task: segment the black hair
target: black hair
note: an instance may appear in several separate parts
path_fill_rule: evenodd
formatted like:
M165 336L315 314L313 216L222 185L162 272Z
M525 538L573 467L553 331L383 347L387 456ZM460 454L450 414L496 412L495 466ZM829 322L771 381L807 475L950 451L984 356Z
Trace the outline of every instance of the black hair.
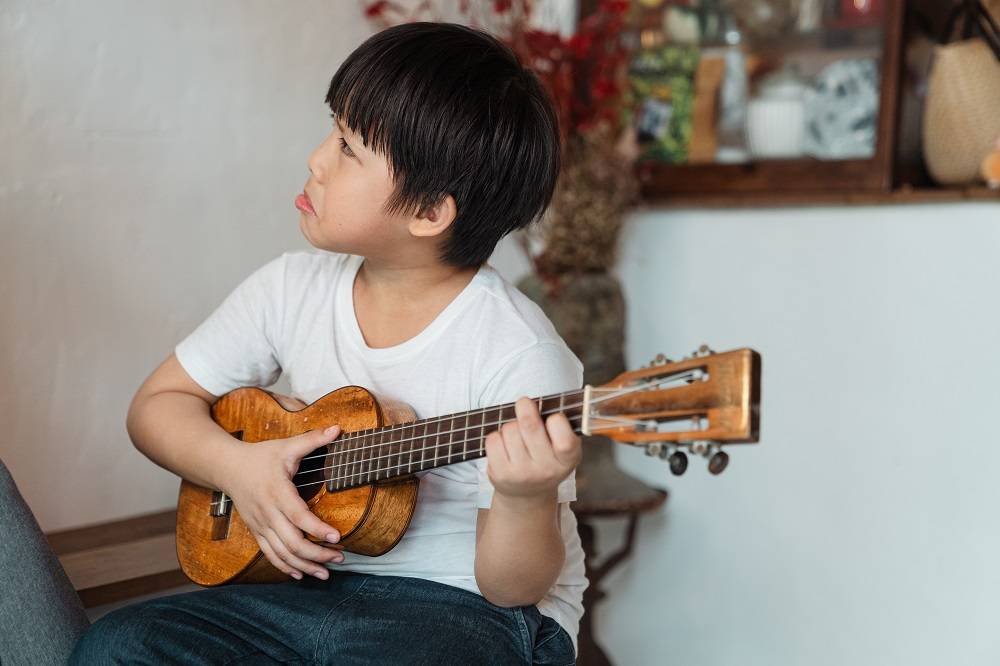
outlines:
M457 214L442 245L441 262L459 267L474 267L485 263L502 237L537 220L549 205L559 172L560 144L558 121L550 98L536 76L522 65L513 51L488 33L459 24L416 22L392 27L373 35L348 56L332 79L326 100L332 112L364 141L366 147L386 156L396 188L386 204L386 212L419 212L438 204L449 193L456 200Z

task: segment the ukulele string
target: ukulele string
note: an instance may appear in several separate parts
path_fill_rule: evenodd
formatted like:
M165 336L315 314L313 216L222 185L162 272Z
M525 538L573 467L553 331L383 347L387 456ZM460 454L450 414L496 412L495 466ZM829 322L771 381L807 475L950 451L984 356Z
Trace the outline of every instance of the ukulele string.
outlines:
M363 461L357 461L351 462L343 461L330 466L304 472L297 472L292 478L302 475L319 472L329 469L334 469L341 466L348 465L359 465L363 462L369 462L402 454L388 454L388 455L367 459ZM332 483L349 479L355 476L359 476L363 473L360 470L346 475L336 476L326 479L294 485L295 488L302 488L322 483ZM444 459L453 457L457 454L448 454L438 456L428 459L424 458L418 463L412 460L407 465L432 463ZM221 506L225 506L228 502L233 501L228 496L224 499L219 501L214 501L210 503L210 507ZM412 453L423 452L439 448L434 446L431 446L413 450L405 453ZM483 453L485 449L484 445L469 450L465 453ZM483 441L478 437L452 443L466 443L472 441ZM608 428L599 428L591 431L594 432L599 432L603 430L614 430L619 426L613 426ZM582 419L582 415L568 416L568 420L572 421ZM364 474L370 474L372 470L368 469ZM389 471L387 470L376 470L376 476L379 471Z
M377 444L364 445L350 450L359 451L375 448L384 444L416 441L431 436L444 435L465 430L502 424L515 419L501 420L495 422L476 424L450 430L426 434L426 427L432 424L436 425L448 421L454 422L461 414L454 415L434 417L424 421L414 421L358 431L351 432L330 442L331 445L360 440L362 441L377 434L397 430L401 431L405 428L423 426L425 434ZM504 409L513 408L514 403L506 403L495 407L489 407L479 410L471 410L464 414L466 419L474 413L478 413L484 416L487 411L496 409L499 415ZM584 403L563 404L562 408L540 411L540 416L549 415L577 407ZM583 393L579 390L574 390L548 396L541 399L546 400L558 397L563 397L575 393ZM312 459L327 457L328 453L304 457L300 462ZM535 402L540 399L537 398L531 401Z
M387 445L427 439L430 435L425 435L358 447L358 448L326 453L302 458L299 463L308 460L326 458L339 453L354 453ZM592 387L592 391L614 392L612 394L593 399L589 403L594 404L639 390L649 390L645 383L630 387ZM349 465L357 465L404 454L403 452L355 461L342 461L329 466L306 471L297 472L292 478L303 475ZM504 421L502 420L487 424L481 424L430 434L436 436L460 432L467 432L472 429L498 425L515 420ZM297 485L293 487L300 488L320 483L335 482L349 479L360 472ZM577 407L583 406L583 402L561 405L561 408L540 411L540 415L550 415ZM374 429L371 433L362 434L366 431L360 431L342 439L338 438L332 442L340 443L364 438L374 434ZM658 384L665 380L674 381L685 381L696 376L694 372L688 372L662 379ZM404 453L410 455L412 466L412 454L439 448L439 444L411 450ZM418 425L426 425L432 423L440 423L446 420L454 421L454 417L438 417ZM449 442L449 445L474 441L482 441L483 437L475 437L462 440ZM580 394L579 389L555 394L546 398L561 397L575 393ZM452 457L456 454L446 454L429 460L425 459L421 463L434 462L440 459ZM486 408L483 413L489 409L498 409L500 414L506 408L515 403L508 403L495 408ZM611 426L604 428L592 429L592 433L603 430L614 430L621 426ZM582 420L583 414L567 416L569 421ZM220 501L212 502L210 506L222 505L231 500L227 498ZM480 453L484 452L484 447L480 446L469 451ZM390 427L408 427L408 424L398 424Z
M453 458L462 454L455 452L436 456L432 458L423 458L414 461L413 454L422 454L429 451L437 452L443 444L422 447L406 451L390 453L354 461L342 460L325 467L297 472L294 476L312 474L326 470L334 470L339 467L357 466L366 465L367 469L362 473L367 474L389 470L378 469L378 464L373 471L371 463L383 460L390 460L394 458L400 463L394 466L401 469L404 465L401 458L408 457L409 461L405 466L410 467L427 463L446 458ZM470 442L484 441L485 438L477 437L472 437L467 439L454 441L446 444L450 447L459 444L466 444ZM325 481L335 481L347 479L360 473L360 469L351 474L340 476L333 476ZM465 455L472 452L482 452L486 449L484 444L477 447L466 450ZM567 417L571 421L582 419L582 415ZM327 457L334 455L329 453Z
M458 416L446 416L422 422L415 421L401 424L394 424L383 430L375 429L352 432L347 436L333 440L330 444L337 444L364 439L373 436L378 432L389 432L394 429L401 431L406 427L424 426L425 434L411 437L365 445L349 450L355 452L369 450L389 444L399 444L421 440L432 436L437 437L463 431L500 425L517 420L515 418L487 423L470 425L466 427L426 434L426 425L438 424L448 420L453 423ZM615 393L590 400L591 405L619 397L640 390L648 390L649 386L644 383L630 387L593 387L591 391L610 391ZM564 405L558 408L540 411L540 416L551 415L570 409L583 406L583 401ZM671 381L685 381L696 376L694 372L688 372L667 378ZM547 400L557 397L562 397L574 393L583 394L578 389L548 396L542 400ZM330 452L303 457L299 463L309 460L324 458L330 455ZM508 403L494 408L486 408L479 413L494 409L501 411L509 407L513 408L513 403ZM472 415L471 411L466 414Z

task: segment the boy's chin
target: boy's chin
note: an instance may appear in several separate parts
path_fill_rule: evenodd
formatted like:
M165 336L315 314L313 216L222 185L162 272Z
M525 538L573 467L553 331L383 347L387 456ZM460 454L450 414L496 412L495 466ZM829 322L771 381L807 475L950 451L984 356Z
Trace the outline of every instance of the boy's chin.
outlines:
M328 243L324 243L318 242L305 230L304 225L301 225L302 233L303 236L310 245L317 249L329 252L350 254L351 252L343 248L334 246Z

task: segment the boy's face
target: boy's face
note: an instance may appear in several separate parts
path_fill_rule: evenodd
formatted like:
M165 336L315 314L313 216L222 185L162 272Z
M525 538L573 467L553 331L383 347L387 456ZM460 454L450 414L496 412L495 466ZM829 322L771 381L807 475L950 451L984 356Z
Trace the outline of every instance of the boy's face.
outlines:
M307 202L301 196L295 201L300 213L300 229L311 244L320 249L369 257L389 257L388 252L395 248L396 254L412 237L408 230L408 216L384 214L383 206L395 187L385 155L377 154L364 146L360 138L338 119L327 138L309 155L308 164L311 175L304 187Z

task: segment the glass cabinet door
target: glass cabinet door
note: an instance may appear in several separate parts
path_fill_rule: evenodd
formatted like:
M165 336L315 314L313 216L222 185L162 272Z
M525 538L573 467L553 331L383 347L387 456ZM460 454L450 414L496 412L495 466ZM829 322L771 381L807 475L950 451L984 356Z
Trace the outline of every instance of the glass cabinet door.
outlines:
M834 187L870 189L889 186L892 146L891 139L895 100L894 84L885 83L898 64L902 0L632 0L629 29L623 37L631 54L628 69L629 105L642 166L670 191L686 191L687 175L712 176L711 167L729 167L714 173L713 186L749 191L779 187L797 189ZM752 176L741 183L727 179L736 173ZM694 171L662 170L671 167L702 167Z

